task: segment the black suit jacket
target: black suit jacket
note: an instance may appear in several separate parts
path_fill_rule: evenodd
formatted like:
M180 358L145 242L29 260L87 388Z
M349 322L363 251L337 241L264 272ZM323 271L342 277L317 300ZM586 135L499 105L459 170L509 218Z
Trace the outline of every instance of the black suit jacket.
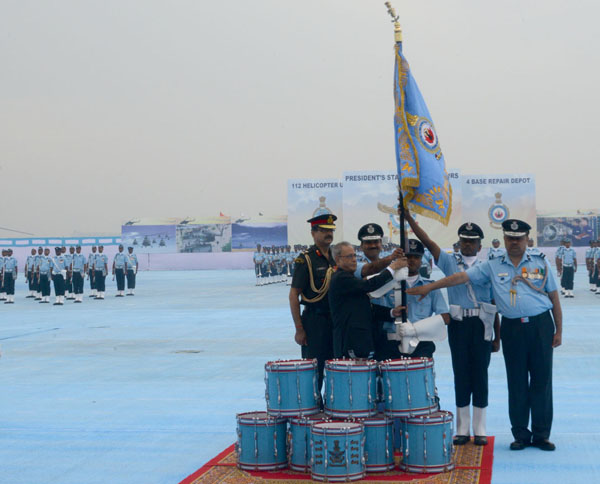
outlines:
M350 272L338 269L332 276L328 297L333 321L334 356L338 358L349 355L351 349L357 357L367 357L369 353L374 351L373 320L386 321L393 321L389 308L370 303L369 293L381 287L393 279L391 272L386 269L374 277L367 279L358 279Z

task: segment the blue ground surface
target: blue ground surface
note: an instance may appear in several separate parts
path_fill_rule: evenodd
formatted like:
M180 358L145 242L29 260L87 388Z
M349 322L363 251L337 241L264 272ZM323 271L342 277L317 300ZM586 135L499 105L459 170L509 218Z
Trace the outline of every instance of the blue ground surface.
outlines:
M0 306L0 484L44 484L145 483L176 484L235 440L235 413L265 409L263 367L267 360L298 357L284 284L255 288L253 271L198 271L194 272L152 272L139 274L139 286L136 297L116 298L110 288L105 301L84 300L84 304L59 307L40 305L26 298L23 282L18 283L17 304ZM582 270L576 278L576 299L562 300L565 316L564 345L555 352L554 366L555 416L552 438L559 449L550 454L532 448L511 453L504 365L501 354L493 355L490 371L490 406L488 410L488 431L496 436L493 482L497 484L582 483L600 483L600 422L596 412L600 407L600 297L590 294ZM436 350L436 376L442 407L454 411L451 365L446 341Z

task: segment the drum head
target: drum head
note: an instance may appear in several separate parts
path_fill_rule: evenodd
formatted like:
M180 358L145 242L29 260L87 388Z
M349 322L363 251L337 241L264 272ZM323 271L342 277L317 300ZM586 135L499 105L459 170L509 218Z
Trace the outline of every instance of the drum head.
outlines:
M293 359L291 360L279 360L267 362L265 365L265 369L270 369L279 368L283 369L288 370L299 368L312 368L317 366L317 359Z

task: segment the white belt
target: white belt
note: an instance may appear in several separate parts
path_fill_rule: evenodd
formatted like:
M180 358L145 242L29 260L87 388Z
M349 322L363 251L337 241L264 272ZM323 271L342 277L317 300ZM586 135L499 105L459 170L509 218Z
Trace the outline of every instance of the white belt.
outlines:
M478 308L475 308L471 309L463 309L463 318L466 317L478 317L480 313L480 309Z

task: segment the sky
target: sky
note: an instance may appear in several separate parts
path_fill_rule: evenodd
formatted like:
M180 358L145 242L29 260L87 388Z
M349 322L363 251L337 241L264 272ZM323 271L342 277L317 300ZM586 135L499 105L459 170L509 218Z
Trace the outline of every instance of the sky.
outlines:
M84 0L0 0L0 179L2 183L0 226L38 235L119 234L122 222L141 217L237 216L242 212L285 213L288 178L340 178L345 170L392 170L395 166L393 131L393 28L382 1L368 0L227 0L106 0L101 2ZM599 146L594 134L600 132L600 34L596 22L600 15L598 0L505 0L496 3L477 0L394 1L404 32L404 52L431 112L448 167L465 173L533 173L536 178L538 212L598 208ZM15 232L0 231L0 237L21 236Z

